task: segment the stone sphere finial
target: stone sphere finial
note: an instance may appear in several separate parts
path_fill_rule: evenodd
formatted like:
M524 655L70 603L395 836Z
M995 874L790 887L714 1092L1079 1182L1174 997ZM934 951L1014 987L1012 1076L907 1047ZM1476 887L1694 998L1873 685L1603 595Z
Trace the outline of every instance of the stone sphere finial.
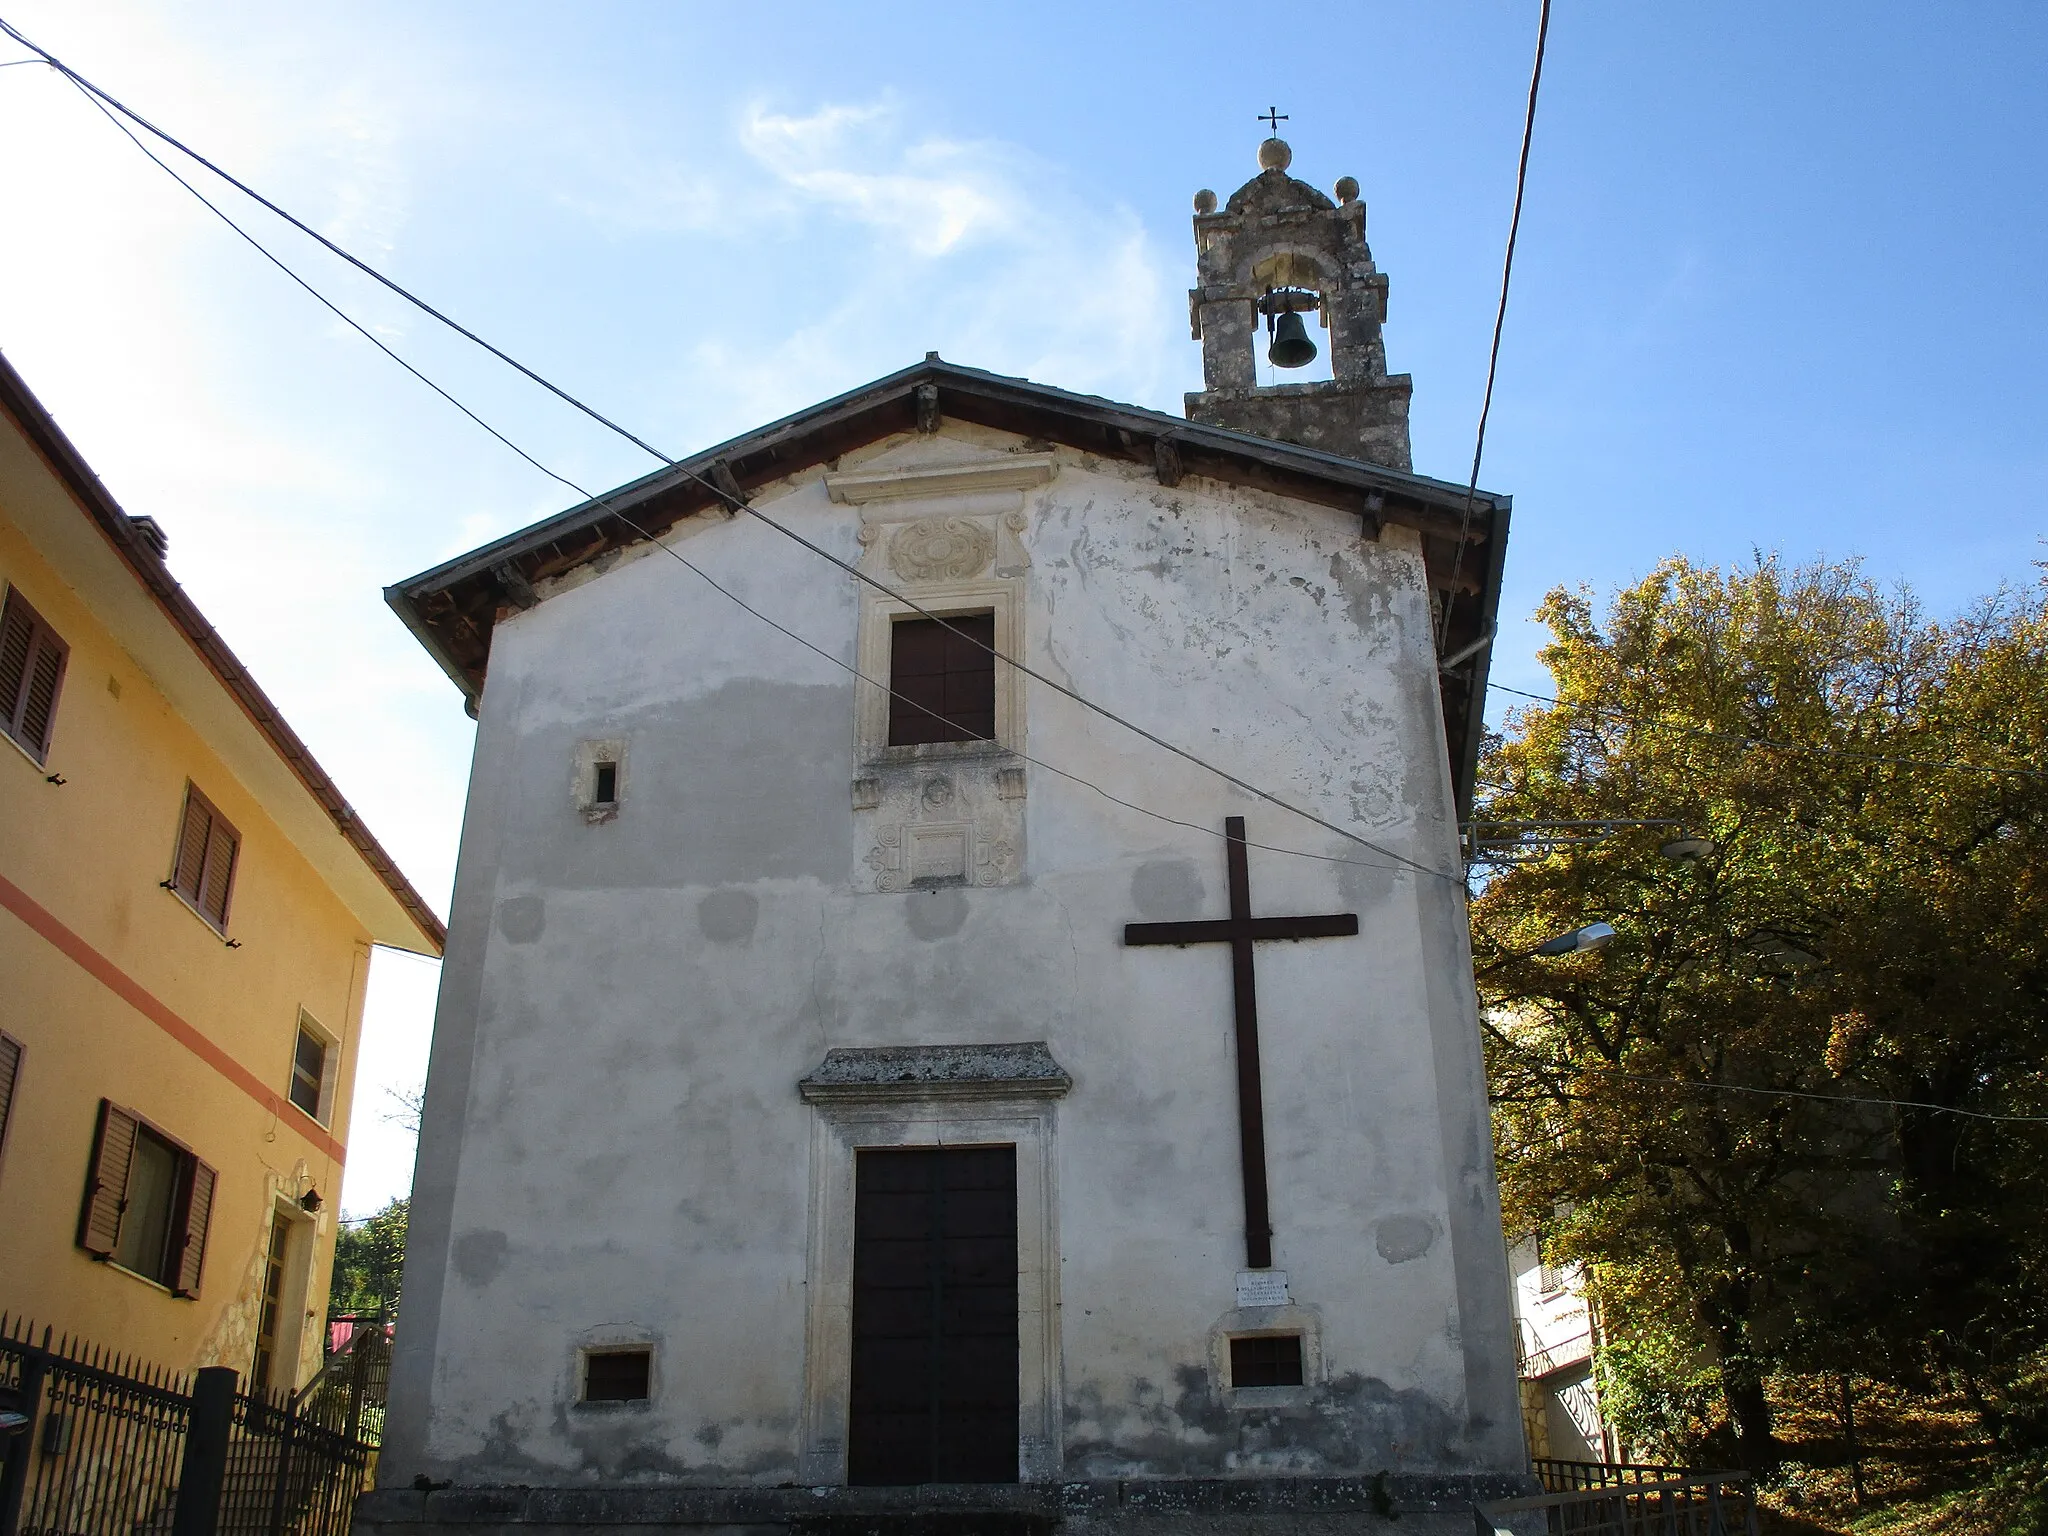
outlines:
M1273 170L1286 171L1291 164L1292 152L1288 144L1277 137L1269 137L1260 144L1257 160L1262 170Z
M1334 190L1340 205L1348 205L1358 199L1360 191L1359 181L1350 176L1343 176L1336 182Z
M1217 195L1212 189L1203 188L1195 194L1193 204L1195 212L1199 215L1206 215L1214 213L1218 205Z

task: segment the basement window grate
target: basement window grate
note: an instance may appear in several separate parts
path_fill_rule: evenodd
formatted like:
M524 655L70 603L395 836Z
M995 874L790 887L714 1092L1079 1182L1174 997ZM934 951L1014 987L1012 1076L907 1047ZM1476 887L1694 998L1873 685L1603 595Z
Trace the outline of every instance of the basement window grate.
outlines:
M647 1401L650 1396L651 1372L651 1349L640 1348L586 1351L582 1402L620 1402Z
M1301 1386L1304 1380L1302 1342L1300 1334L1233 1337L1230 1341L1230 1363L1231 1385L1234 1389L1281 1386Z

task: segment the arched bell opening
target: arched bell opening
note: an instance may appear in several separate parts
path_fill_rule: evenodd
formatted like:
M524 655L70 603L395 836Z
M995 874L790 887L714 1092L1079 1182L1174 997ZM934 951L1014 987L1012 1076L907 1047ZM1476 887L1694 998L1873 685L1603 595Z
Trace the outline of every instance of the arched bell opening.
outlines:
M1255 303L1261 321L1254 329L1255 368L1260 385L1302 383L1333 378L1333 361L1324 296L1318 290L1291 286L1268 288Z

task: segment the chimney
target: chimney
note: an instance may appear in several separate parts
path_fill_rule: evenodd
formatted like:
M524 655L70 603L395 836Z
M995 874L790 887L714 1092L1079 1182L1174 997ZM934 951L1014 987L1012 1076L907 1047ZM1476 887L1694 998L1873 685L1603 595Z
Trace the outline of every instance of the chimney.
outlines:
M157 520L149 515L128 516L128 523L140 542L152 552L159 561L167 560L168 536Z

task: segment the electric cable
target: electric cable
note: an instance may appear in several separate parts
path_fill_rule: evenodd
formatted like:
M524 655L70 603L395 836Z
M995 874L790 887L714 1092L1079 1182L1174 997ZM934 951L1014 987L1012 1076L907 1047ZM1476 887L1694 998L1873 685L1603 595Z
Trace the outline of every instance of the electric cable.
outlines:
M1832 1094L1638 1074L1603 1066L1579 1066L1563 1070L1575 1073L1596 1073L1645 1084L1677 1087L1695 1091L1728 1092L1775 1097L1887 1107L1919 1109L2001 1123L2048 1124L2048 1115L2015 1115L1974 1110L1922 1101L1911 1101L1879 1097ZM1510 1102L1504 1098L1494 1095L1493 1103Z
M2043 770L2004 767L1951 760L1927 759L1863 752L1852 749L1790 743L1691 726L1659 716L1639 716L1591 703L1576 703L1492 682L1490 689L1562 708L1581 710L1625 723L1728 742L1742 747L1811 755L1840 757L1879 764L2038 779L2048 776Z
M741 609L863 681L937 721L945 716L883 684L750 605L602 496L551 469L476 413L321 293L152 151L99 101L88 94L86 98L148 157L276 267L344 323L530 466L618 518L625 526L672 557ZM1121 806L1166 823L1226 840L1226 833L1156 811L1116 795L1099 784L1020 751L1015 754L1029 764L1083 786ZM1318 861L1398 871L1400 866L1332 856L1248 841L1246 846ZM1368 843L1374 851L1386 851Z
M0 30L55 68L106 112L111 108L210 171L383 286L591 418L704 488L733 514L747 514L989 656L1246 793L1398 863L1462 887L1462 878L1408 857L1289 802L1171 742L947 622L944 617L732 495L701 474L636 435L432 306L101 89L0 18ZM547 469L488 425L484 429L544 473L608 510L630 529L653 542L660 543L606 501ZM340 312L146 148L145 153L330 309ZM378 347L482 426L481 419L378 341ZM123 125L118 125L141 148L140 141ZM352 320L347 323L366 336L370 334Z
M1485 389L1476 433L1474 457L1460 524L1460 530L1439 627L1437 647L1440 654L1448 636L1450 616L1456 601L1456 588L1469 535L1501 345L1515 251L1523 205L1537 103L1551 11L1551 0L1541 0L1538 33L1528 95L1510 227L1503 262L1500 295L1493 330Z

